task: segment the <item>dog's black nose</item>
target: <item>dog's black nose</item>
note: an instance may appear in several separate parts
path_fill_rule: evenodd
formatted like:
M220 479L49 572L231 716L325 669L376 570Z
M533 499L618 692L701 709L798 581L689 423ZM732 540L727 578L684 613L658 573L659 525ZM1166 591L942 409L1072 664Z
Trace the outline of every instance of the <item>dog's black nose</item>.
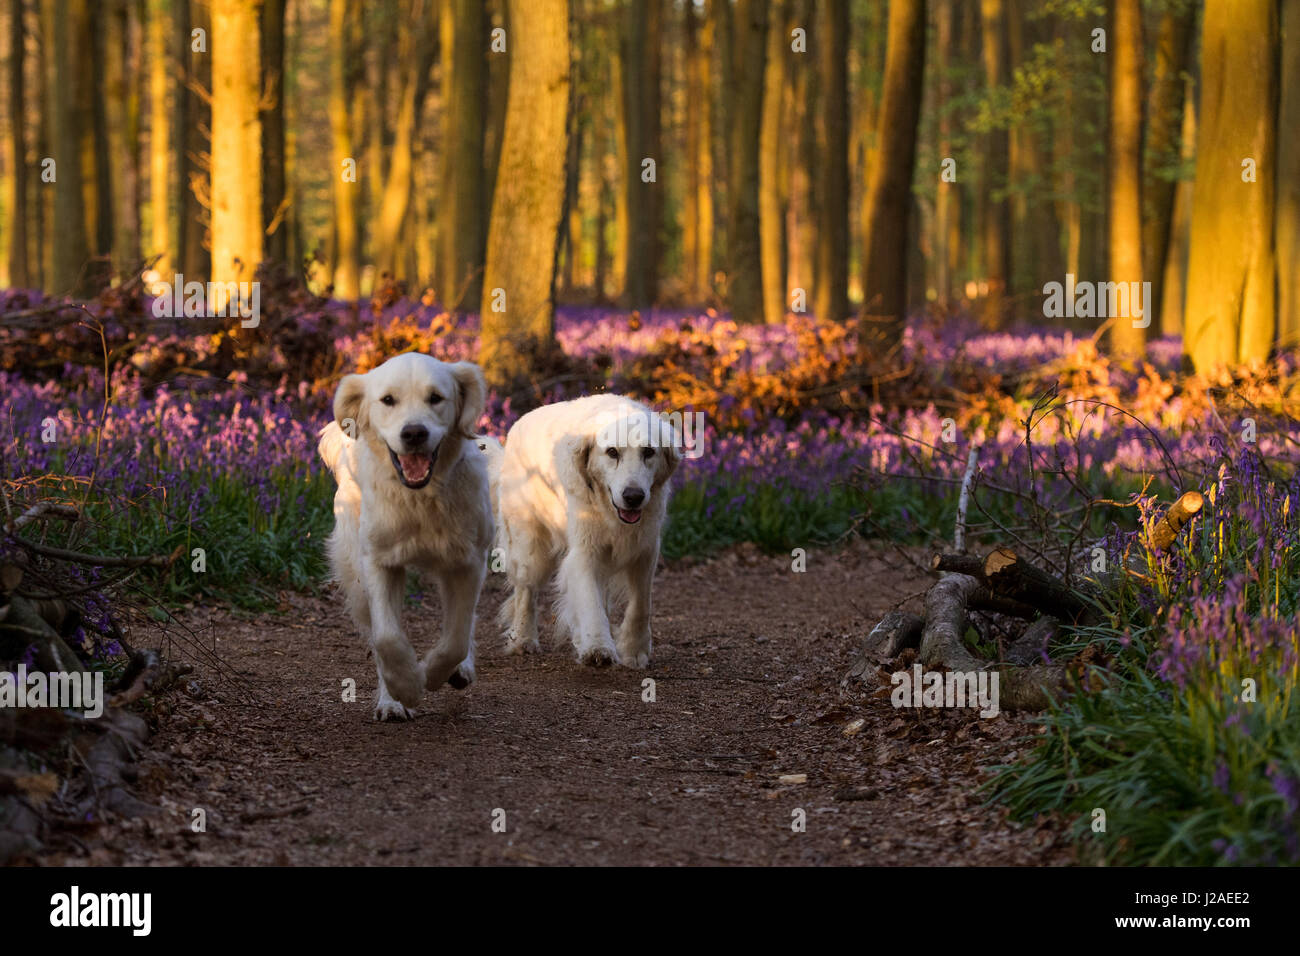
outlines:
M640 507L644 501L646 496L644 491L636 488L628 488L623 491L622 495L626 508L635 509Z
M429 433L427 428L421 425L415 424L409 424L402 427L400 432L400 436L404 444L408 447L415 447L421 445L427 441Z

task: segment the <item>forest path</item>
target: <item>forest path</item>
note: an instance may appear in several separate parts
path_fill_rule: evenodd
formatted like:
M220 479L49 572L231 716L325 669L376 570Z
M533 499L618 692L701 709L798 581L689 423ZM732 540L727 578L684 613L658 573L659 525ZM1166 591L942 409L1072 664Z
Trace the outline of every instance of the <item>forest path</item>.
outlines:
M506 589L501 575L491 575L480 602L478 681L469 691L431 694L413 723L376 723L370 718L375 673L336 596L286 595L283 613L246 618L221 610L194 613L190 620L246 685L244 697L198 664L199 694L179 692L141 764L140 795L165 809L158 818L105 827L93 857L104 863L302 864L1036 864L1069 862L1069 850L1052 825L1016 828L975 791L983 766L1008 761L1030 727L1016 716L893 709L888 699L840 689L860 637L895 603L926 584L892 552L863 543L837 552L811 551L806 573L792 573L790 561L742 549L706 562L662 568L655 585L654 660L646 672L583 668L545 627L542 655L506 657L492 621ZM407 630L422 651L436 636L436 601L408 605ZM357 702L342 702L341 680L356 678ZM204 809L207 832L192 832L193 809ZM643 701L643 678L655 680L655 703ZM806 831L793 831L797 809L805 812ZM802 773L803 784L779 780ZM860 717L860 732L844 733Z

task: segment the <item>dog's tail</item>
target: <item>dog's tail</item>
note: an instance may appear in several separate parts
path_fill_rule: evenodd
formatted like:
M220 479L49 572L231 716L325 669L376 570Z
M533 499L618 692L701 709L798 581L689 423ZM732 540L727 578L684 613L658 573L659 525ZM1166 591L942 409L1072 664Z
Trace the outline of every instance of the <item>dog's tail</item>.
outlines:
M338 465L343 456L354 441L342 429L337 422L330 422L319 432L318 452L323 461L332 473L338 474Z

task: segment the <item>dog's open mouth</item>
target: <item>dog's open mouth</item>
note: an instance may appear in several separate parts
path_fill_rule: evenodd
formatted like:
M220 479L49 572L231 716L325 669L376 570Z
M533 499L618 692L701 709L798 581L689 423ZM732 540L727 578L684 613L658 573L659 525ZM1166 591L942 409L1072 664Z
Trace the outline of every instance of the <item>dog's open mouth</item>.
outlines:
M417 453L398 455L390 449L390 456L399 478L406 487L413 489L422 488L428 484L432 475L433 465L437 456L437 448L431 453Z
M621 508L616 505L615 507L619 517L624 523L633 524L637 523L641 518L643 512L639 509L636 510Z

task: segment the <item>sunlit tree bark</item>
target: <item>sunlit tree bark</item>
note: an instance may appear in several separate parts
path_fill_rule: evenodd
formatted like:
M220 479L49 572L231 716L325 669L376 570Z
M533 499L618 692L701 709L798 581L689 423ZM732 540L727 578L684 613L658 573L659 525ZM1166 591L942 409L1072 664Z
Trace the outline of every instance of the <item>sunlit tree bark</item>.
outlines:
M1108 131L1108 167L1109 281L1125 284L1128 290L1141 290L1143 281L1141 180L1142 74L1142 29L1140 0L1112 0L1109 11L1110 75L1110 101ZM1142 301L1143 318L1138 319L1131 291L1128 313L1110 317L1109 339L1112 351L1118 356L1134 358L1143 355L1145 347L1144 324L1153 320L1152 301Z
M1201 112L1191 230L1184 348L1197 370L1206 373L1218 366L1268 357L1275 331L1274 170L1276 131L1278 18L1276 4L1268 0L1207 0L1203 23Z
M259 110L260 95L261 32L259 0L212 0L212 130L213 142L220 145L220 158L213 163L211 174L212 229L212 282L251 281L263 257L261 125Z
M1300 345L1300 7L1293 3L1283 3L1281 10L1281 83L1277 130L1277 207L1275 215L1275 240L1277 260L1278 303L1278 343L1281 347L1294 348Z
M783 322L786 312L786 278L785 189L782 182L783 158L787 151L788 132L784 114L789 48L785 26L786 0L771 0L771 25L768 32L768 51L764 82L762 126L760 137L760 231L762 251L763 312L767 323L777 324Z
M8 5L10 21L9 76L9 153L11 160L11 171L8 179L9 191L6 202L9 219L8 248L8 276L10 285L17 288L28 288L31 282L28 267L27 242L27 167L24 108L25 104L23 24L24 0L12 0Z
M1011 270L1011 240L1010 205L1006 198L997 198L1006 189L1009 166L1009 137L1007 129L994 129L987 135L984 150L985 175L980 194L981 209L981 245L988 291L983 306L983 320L987 327L998 328L1005 318L1005 297ZM981 0L982 58L986 85L990 90L1005 85L1007 78L1006 12L1003 0Z
M539 4L529 0L510 0L508 7L512 34L527 41L513 43L509 91L500 165L490 221L483 293L480 361L491 383L504 385L526 379L554 349L554 288L559 237L563 222L564 177L570 78L569 15L567 0Z
M172 170L175 152L172 134L174 112L170 97L172 56L170 6L167 0L150 0L147 20L150 109L150 135L149 140L150 170L149 194L150 202L150 255L159 257L155 267L163 277L170 277L176 265L177 241L173 232L172 201L174 194L172 187Z

